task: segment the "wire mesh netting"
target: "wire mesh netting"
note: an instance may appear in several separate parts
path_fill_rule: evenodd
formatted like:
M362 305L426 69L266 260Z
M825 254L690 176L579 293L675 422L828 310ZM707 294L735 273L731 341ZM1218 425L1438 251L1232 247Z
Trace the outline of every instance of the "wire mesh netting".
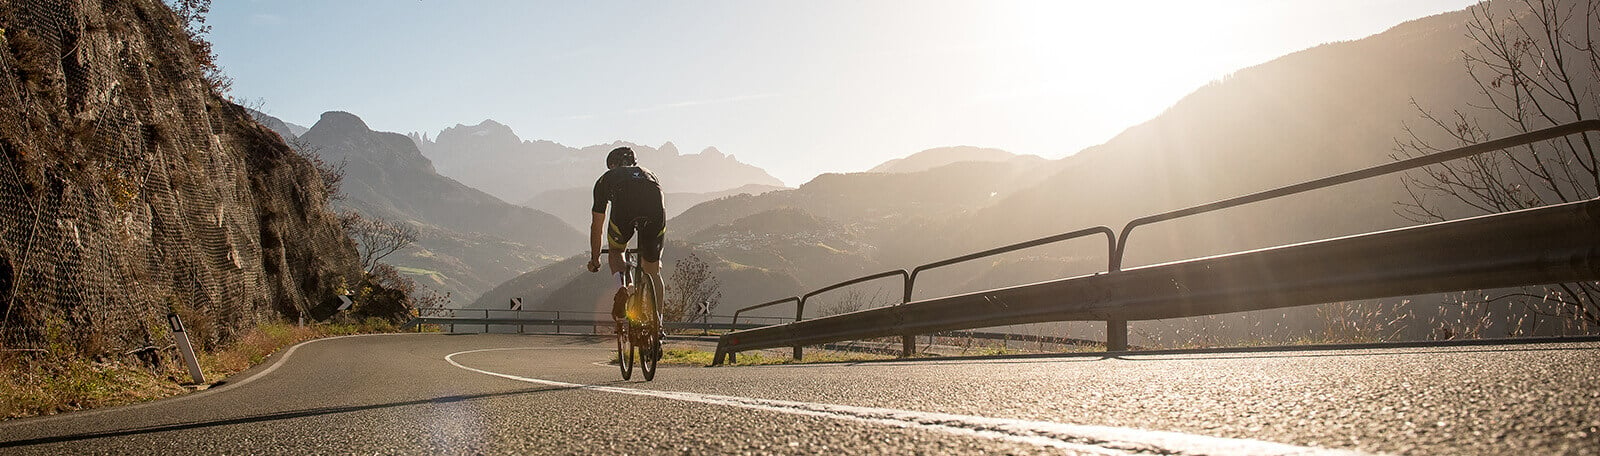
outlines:
M0 307L3 311L0 344L12 348L39 348L95 354L170 343L165 314L178 312L196 342L205 346L224 341L264 320L311 314L357 276L353 246L340 230L312 165L286 147L277 135L254 123L243 109L216 95L197 62L193 46L176 15L157 0L103 2L16 0L0 4L0 156Z

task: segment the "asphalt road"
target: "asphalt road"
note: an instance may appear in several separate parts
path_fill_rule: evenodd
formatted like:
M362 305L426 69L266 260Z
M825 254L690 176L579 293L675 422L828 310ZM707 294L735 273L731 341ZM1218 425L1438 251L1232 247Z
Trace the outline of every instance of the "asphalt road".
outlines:
M1600 454L1600 343L1221 354L1085 356L1044 359L948 360L758 367L664 367L655 382L620 381L616 368L602 363L610 357L610 339L548 336L423 334L348 337L306 343L212 390L145 404L0 423L0 454L290 454L294 453L803 454L1289 454L1329 452L1444 454Z

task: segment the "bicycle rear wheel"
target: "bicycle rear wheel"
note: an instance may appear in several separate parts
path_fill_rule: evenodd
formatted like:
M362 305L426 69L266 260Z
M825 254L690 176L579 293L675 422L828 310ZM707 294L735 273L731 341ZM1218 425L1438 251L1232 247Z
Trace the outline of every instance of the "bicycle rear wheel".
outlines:
M638 348L640 367L646 381L653 381L657 371L657 363L661 355L661 323L659 309L655 306L658 302L655 295L655 288L654 279L648 274L640 274L640 278L638 290L640 308L645 310L647 323L640 328L642 332L641 343Z
M634 352L635 350L631 338L632 328L630 328L627 318L623 318L620 323L618 332L616 336L617 344L617 354L619 366L623 380L630 380L633 368Z

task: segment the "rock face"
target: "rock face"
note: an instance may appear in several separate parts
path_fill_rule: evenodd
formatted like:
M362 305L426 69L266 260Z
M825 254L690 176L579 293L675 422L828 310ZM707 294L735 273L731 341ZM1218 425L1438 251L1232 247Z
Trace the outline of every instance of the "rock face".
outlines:
M262 321L318 313L322 307L336 305L335 291L360 279L354 246L339 227L313 164L289 149L273 132L253 121L244 109L217 96L201 73L196 54L177 17L158 0L132 0L115 2L10 2L0 6L0 69L0 158L0 306L4 316L0 344L97 354L171 343L165 316L171 310L183 317L191 339L203 346L224 341Z

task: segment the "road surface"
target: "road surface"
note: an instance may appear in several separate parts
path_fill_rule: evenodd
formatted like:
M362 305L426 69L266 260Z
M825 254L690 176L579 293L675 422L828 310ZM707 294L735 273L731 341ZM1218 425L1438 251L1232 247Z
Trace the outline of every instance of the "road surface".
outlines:
M0 454L127 453L143 454L512 453L585 454L1298 454L1338 453L1491 454L1600 454L1600 343L1174 355L1082 356L1041 359L940 360L756 367L664 367L655 382L621 381L615 367L603 364L612 354L610 339L558 336L409 334L334 338L302 344L211 390L151 403L0 423Z

